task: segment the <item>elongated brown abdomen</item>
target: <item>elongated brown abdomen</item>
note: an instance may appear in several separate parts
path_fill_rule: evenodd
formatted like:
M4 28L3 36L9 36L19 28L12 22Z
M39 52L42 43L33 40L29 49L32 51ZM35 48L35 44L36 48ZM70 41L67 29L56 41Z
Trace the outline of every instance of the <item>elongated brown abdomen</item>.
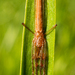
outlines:
M36 5L35 10L35 36L33 40L35 46L40 47L42 47L44 41L43 28L43 17L42 19L43 15L42 10L43 12L42 7L43 9L42 4L42 0L36 0L35 5Z
M36 0L35 4L36 2L35 13L35 32L42 32L43 30L43 25L42 27L43 24L42 15L43 17L42 12L42 0Z

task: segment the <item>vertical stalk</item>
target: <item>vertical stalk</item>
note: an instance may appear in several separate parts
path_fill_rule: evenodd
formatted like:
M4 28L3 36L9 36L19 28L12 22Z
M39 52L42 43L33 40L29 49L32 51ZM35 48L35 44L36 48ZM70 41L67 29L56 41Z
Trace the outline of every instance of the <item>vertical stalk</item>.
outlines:
M32 33L28 31L24 26L23 29L23 34L22 43L21 56L20 71L20 75L32 75L32 71L31 58L32 43L33 36L34 37ZM56 24L56 0L45 0L44 4L45 2L44 13L45 13L44 18L44 31L47 31ZM55 30L53 30L50 34L46 36L47 44L48 58L48 62L47 75L53 75L54 61L54 54L55 40ZM36 30L33 28L35 28L34 23L35 25L34 21L35 23L34 16L35 16L34 13L35 10L34 9L35 5L34 7L35 2L34 4L35 1L33 0L26 0L25 5L25 15L24 22L26 26L28 26L32 31Z

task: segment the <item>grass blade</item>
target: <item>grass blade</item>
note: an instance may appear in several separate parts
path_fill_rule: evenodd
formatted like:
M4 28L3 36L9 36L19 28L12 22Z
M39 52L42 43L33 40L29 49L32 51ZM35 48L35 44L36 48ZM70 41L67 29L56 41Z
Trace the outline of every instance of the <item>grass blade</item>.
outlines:
M55 40L55 28L47 37L48 51L48 75L53 75L54 63L54 54ZM47 17L47 31L52 27L54 27L52 26L56 24L56 0L47 0L47 14L48 12Z
M26 29L25 28L24 26L23 28L23 32L22 47L21 58L20 71L20 75L32 75L31 59L31 54L32 44L32 40L34 36L33 35L33 34ZM55 26L56 20L56 1L54 0L48 0L46 1L45 2L45 11L44 26L44 30L45 28L47 32L54 24ZM48 36L47 34L46 40L47 38L48 53L48 67L47 74L49 75L53 75L53 71L54 61L54 52L55 38L55 30L53 30ZM25 9L25 18L24 22L26 25L27 26L32 30L34 31L34 21L35 23L34 16L35 16L34 13L34 0L26 0Z

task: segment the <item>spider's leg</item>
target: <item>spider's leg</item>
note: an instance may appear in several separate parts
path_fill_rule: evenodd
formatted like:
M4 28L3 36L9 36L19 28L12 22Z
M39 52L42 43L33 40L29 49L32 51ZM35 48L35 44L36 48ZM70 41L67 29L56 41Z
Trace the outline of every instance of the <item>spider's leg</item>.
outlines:
M43 51L43 47L42 45L40 52L40 75L42 75L42 69L43 65L42 61Z
M46 75L46 71L45 73L46 67L46 41L44 41L44 45L43 54L43 75Z
M38 75L38 66L37 57L36 50L37 52L37 47L35 45L35 54L34 52L35 56L35 75Z
M34 45L32 43L32 75L34 75L34 58L35 60L34 51Z

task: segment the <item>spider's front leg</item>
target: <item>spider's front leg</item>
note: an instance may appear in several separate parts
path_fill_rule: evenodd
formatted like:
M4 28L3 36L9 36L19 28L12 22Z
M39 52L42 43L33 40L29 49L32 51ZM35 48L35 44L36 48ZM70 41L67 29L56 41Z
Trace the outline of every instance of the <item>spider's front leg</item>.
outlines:
M43 52L43 59L42 57L43 61L43 75L46 75L46 51L47 53L46 49L47 51L46 45L46 41L44 39L44 43Z
M32 75L34 75L34 57L35 59L34 52L34 46L32 42Z
M42 47L40 49L40 66L39 64L40 68L40 75L42 75L42 71L43 63L42 56L43 58L43 44Z

